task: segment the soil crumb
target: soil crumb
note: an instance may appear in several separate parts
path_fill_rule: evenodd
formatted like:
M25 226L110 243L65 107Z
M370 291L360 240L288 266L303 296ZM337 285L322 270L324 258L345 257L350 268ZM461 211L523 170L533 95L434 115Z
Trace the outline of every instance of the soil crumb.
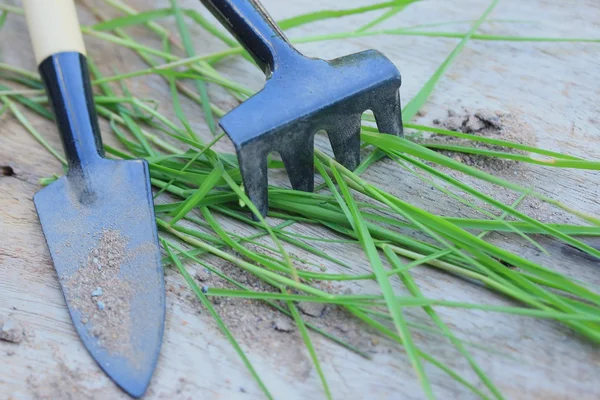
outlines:
M277 317L273 323L273 327L277 330L283 332L290 332L294 330L294 326L290 319L282 316L278 317Z
M432 123L447 130L508 141L529 146L535 146L535 133L530 125L514 114L481 109L471 113L467 111L462 115L452 110L448 110L448 117L443 120L436 119ZM516 161L487 156L440 150L440 152L462 163L494 173L499 173L516 167L518 163ZM458 145L490 150L506 152L514 154L527 154L519 150L443 135L433 135L429 138L422 139L420 143L427 144Z
M81 322L86 325L89 334L97 338L100 346L106 348L110 353L126 357L130 357L131 349L131 321L130 317L132 290L129 284L119 276L121 265L124 259L126 240L116 231L104 230L98 241L98 245L88 254L86 267L81 268L68 279L65 285L71 306L79 312Z
M303 314L315 317L320 317L322 316L325 309L325 305L320 303L308 302L299 302L297 305L298 308Z
M9 318L3 320L0 317L0 340L1 340L17 344L21 342L25 334L24 330L21 324L17 321L9 317Z

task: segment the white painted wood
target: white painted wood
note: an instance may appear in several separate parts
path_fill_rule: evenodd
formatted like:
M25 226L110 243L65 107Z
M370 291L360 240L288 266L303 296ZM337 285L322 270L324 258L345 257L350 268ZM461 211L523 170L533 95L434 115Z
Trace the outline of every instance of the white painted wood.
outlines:
M0 315L11 314L32 332L32 338L18 346L0 341L0 399L126 399L88 356L74 332L31 200L40 178L63 173L60 164L28 134L14 118L5 113L0 124L0 165L12 165L17 175L0 177ZM471 41L447 72L416 122L427 124L446 115L448 109L477 108L512 111L528 121L538 146L590 159L600 159L600 81L598 75L600 44L491 42ZM444 321L464 340L477 362L508 399L600 399L600 349L558 323L477 311L436 308ZM198 305L178 273L167 271L167 323L161 356L147 399L263 399L261 392L208 313ZM374 359L363 359L311 333L333 393L338 399L423 399L422 390L404 352L385 343L373 344L368 333L362 345ZM324 399L320 383L298 335L273 332L266 339L257 328L253 313L226 319L243 348L277 399ZM600 37L600 9L596 0L566 2L559 0L503 0L479 31L488 34L564 37ZM374 47L386 54L402 70L404 103L413 97L459 41L450 39L383 35L302 45L305 54L329 58ZM587 212L600 216L598 173L525 166L509 178ZM435 191L391 162L383 160L367 172L363 178L416 205L444 215L473 215L471 211L438 195ZM480 0L426 0L412 5L380 27L390 29L414 25L478 19L489 2ZM600 269L597 264L565 256L556 242L536 237L549 252L546 256L513 235L489 235L493 242L577 279L600 286ZM413 274L426 296L450 300L514 306L500 296L427 268L416 268ZM10 15L0 35L2 62L36 70L23 18ZM148 67L130 51L90 37L87 50L105 75ZM367 0L263 0L274 18L282 19L310 11L347 8L372 3ZM418 345L476 383L472 370L446 340L414 329ZM139 77L126 82L137 97L158 99L160 111L174 118L168 88L160 77ZM346 31L371 21L383 12L317 23L288 32L293 37ZM474 396L429 364L425 365L438 399L470 399ZM217 68L252 88L260 88L265 77L242 60L224 60ZM370 268L358 248L326 243L318 247L351 265L355 273L366 273ZM223 44L191 24L192 35L198 55L224 49ZM195 131L208 141L212 139L197 105L183 100L183 107ZM518 209L547 221L563 221L563 216L551 207L528 202ZM26 114L36 128L57 150L62 146L52 122ZM464 178L465 182L508 203L518 196ZM211 84L208 91L218 106L228 110L237 103ZM168 0L131 0L127 2L140 10L169 7ZM301 234L331 237L331 231L300 225L293 230ZM161 43L145 30L138 28L127 32L158 48ZM326 267L332 273L342 269L293 248L292 253ZM372 282L350 285L355 293L374 293L378 286ZM407 310L409 321L428 323L427 317L415 310ZM437 29L466 33L469 23L458 23ZM251 230L227 220L226 227L246 236ZM198 0L184 0L181 7L203 10ZM79 9L83 24L95 23L88 12ZM161 21L177 37L173 18ZM103 0L94 0L90 2L110 15ZM206 262L227 268L227 264L209 257ZM284 176L276 176L274 183L288 185ZM102 128L104 139L111 136L104 120ZM224 141L217 149L232 151L230 144ZM190 272L203 269L190 263ZM501 22L497 20L528 20L524 22ZM397 293L405 293L396 281Z
M25 10L26 18L30 36L34 50L36 61L39 65L46 58L51 55L56 53L74 51L86 55L85 48L79 24L74 2L73 0L23 0L23 6Z

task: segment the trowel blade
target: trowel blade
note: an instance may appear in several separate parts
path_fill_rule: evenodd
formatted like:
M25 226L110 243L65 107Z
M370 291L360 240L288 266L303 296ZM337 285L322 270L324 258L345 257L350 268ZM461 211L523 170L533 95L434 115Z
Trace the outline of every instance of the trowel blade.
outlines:
M156 365L162 340L165 314L165 298L164 281L147 163L141 160L121 161L103 159L86 169L85 173L72 169L68 174L37 193L33 199L74 326L89 353L114 382L133 397L139 397L144 394Z

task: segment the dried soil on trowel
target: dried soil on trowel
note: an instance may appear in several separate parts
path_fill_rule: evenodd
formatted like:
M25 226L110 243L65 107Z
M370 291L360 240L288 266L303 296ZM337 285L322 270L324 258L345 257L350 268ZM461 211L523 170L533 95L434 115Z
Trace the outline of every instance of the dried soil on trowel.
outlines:
M81 268L68 279L65 284L66 292L72 307L79 312L81 322L86 325L89 334L97 338L100 345L105 348L112 354L129 357L131 350L131 332L130 305L133 292L129 284L118 276L125 256L125 250L126 240L116 231L104 230L98 241L98 245L88 254L86 267Z
M518 115L487 110L478 110L473 113L466 111L461 114L448 109L448 117L442 120L438 119L433 121L434 125L447 130L496 139L508 141L529 146L534 146L536 141L533 127L521 119ZM517 167L518 163L516 161L481 155L439 150L443 154L463 163L495 174L502 174ZM434 134L430 137L422 140L423 144L434 144L467 146L482 149L505 152L515 154L527 154L519 150L443 135Z

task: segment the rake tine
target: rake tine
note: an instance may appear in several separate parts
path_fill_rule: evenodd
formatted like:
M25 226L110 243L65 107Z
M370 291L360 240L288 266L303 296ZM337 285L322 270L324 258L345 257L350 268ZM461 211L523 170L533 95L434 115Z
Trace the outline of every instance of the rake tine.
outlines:
M268 208L268 190L267 167L267 156L262 152L257 152L251 147L246 147L238 150L239 165L241 174L243 178L244 188L245 192L250 200L262 215L266 215Z
M384 100L378 102L378 105L373 107L373 111L378 128L381 133L386 133L398 136L403 136L402 113L400 95L399 91L396 91L395 93L389 96Z
M314 188L314 135L298 135L305 137L301 139L295 139L292 143L288 144L286 150L280 151L281 156L291 183L292 187L296 190L308 192L312 192Z
M354 170L360 163L360 141L361 115L356 116L351 116L337 119L327 130L329 138L336 160L345 167L350 170Z

